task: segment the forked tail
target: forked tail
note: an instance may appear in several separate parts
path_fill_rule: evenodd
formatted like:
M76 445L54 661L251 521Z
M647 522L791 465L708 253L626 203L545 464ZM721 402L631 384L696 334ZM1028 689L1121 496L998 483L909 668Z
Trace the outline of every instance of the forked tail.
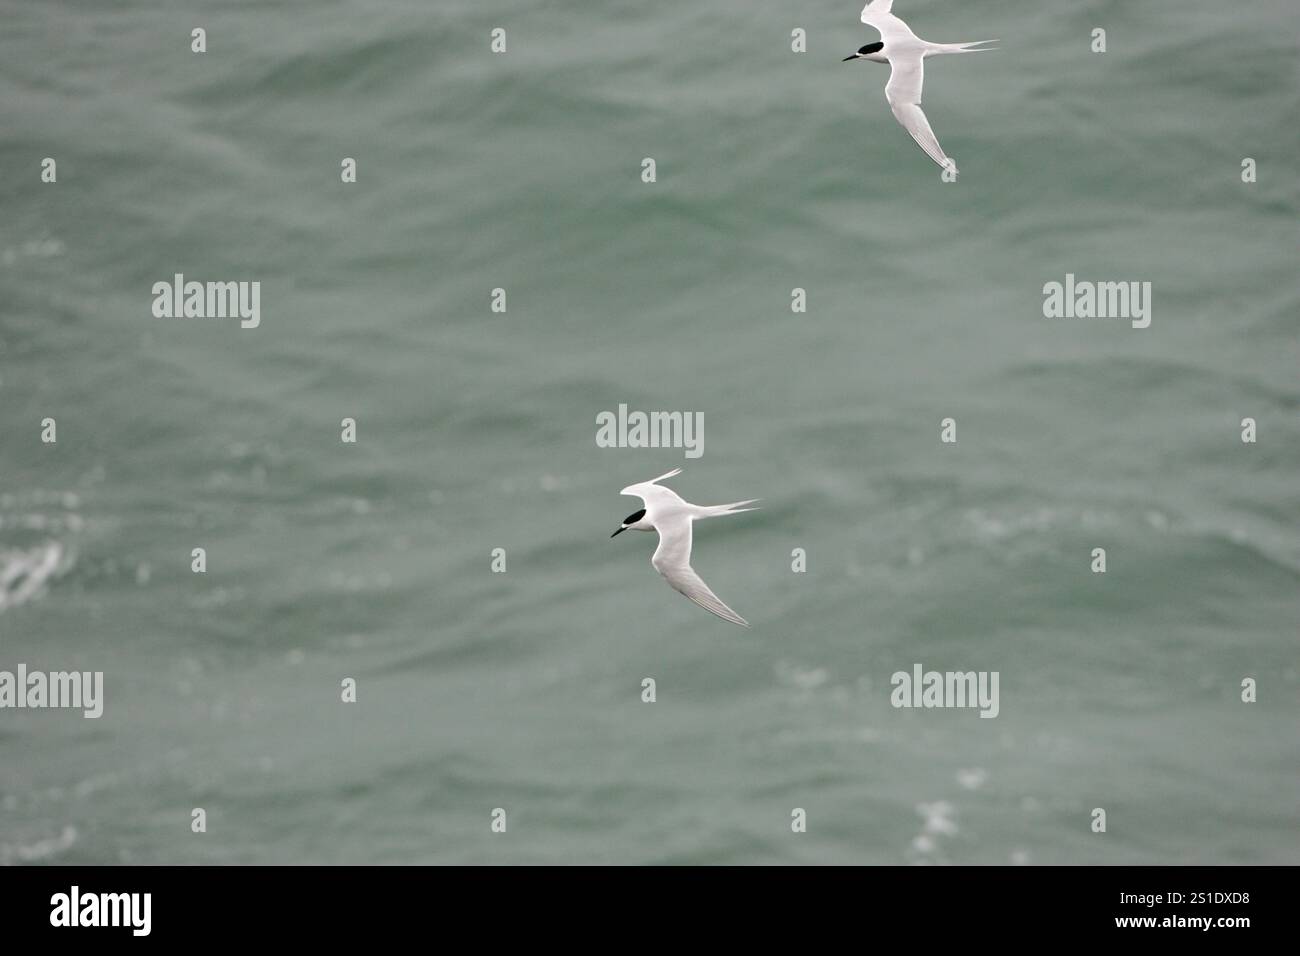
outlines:
M717 506L698 506L694 517L702 518L735 514L759 509L744 506L755 504L762 499L751 499Z
M966 43L955 43L947 44L931 43L926 51L928 55L948 54L972 52L984 52L997 50L999 48L988 45L1000 42L998 39L977 41Z

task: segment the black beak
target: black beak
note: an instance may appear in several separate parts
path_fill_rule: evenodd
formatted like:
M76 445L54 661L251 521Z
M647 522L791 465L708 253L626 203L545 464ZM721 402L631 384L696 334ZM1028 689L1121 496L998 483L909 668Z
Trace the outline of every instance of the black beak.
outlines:
M626 530L626 527L621 527L615 531L610 537L614 537Z
M847 62L858 58L858 55L856 53L844 58L841 62Z

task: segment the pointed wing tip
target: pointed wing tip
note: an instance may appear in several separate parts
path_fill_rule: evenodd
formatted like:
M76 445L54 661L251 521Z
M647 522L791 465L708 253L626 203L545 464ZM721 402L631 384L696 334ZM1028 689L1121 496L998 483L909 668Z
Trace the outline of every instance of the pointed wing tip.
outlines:
M869 0L862 10L861 19L863 23L870 23L868 18L870 14L888 14L891 10L893 0Z
M722 608L728 613L723 614L721 610L712 608L700 603L700 606L726 621L746 628L750 628L750 623L724 603L717 599Z
M669 472L646 481L634 483L620 490L620 495L625 495L637 497L643 497L640 489L644 489L647 486L655 485L659 482L682 473L683 469L679 467Z
M700 603L700 606L722 619L729 622L748 629L752 626L741 616L729 608L726 609L730 612L730 616Z
M750 628L749 623L714 594L692 569L691 576L703 591L685 590L668 575L664 575L670 585L699 607L724 620L743 627Z

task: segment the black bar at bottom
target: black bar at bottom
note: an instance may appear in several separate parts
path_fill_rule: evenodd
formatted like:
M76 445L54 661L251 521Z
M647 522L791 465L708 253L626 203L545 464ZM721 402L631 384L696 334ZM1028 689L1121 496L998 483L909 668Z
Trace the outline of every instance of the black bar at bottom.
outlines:
M784 868L614 869L596 875L587 869L373 867L144 867L126 868L50 867L0 869L0 906L6 943L38 937L44 942L75 934L79 944L152 939L173 944L291 940L293 944L402 941L415 932L473 931L482 942L515 930L537 943L557 933L570 940L658 938L675 925L743 936L845 928L865 941L900 933L925 941L1031 941L1060 936L1182 943L1197 938L1229 945L1261 932L1271 936L1287 929L1294 870L1279 868L812 868L793 873Z

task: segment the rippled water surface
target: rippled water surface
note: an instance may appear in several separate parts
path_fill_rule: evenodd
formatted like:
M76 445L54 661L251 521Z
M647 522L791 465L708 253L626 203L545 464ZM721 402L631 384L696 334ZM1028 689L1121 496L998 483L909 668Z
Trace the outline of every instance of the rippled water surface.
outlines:
M1277 863L1297 860L1297 580L1299 576L1294 11L1288 4L896 0L918 34L941 42L1001 37L1002 52L930 61L924 107L963 176L949 186L894 121L882 97L887 67L839 60L874 37L851 2L301 2L135 3L0 3L0 668L103 670L105 715L0 709L0 863L482 862L487 863ZM697 527L695 567L754 627L728 626L670 591L648 565L653 535L607 536L636 505L617 490L683 464L676 490L702 504L762 497L763 510ZM262 325L152 317L150 286L179 272L196 279L261 281ZM1153 324L1043 318L1042 286L1066 277L1152 282ZM1000 672L1000 714L890 707L890 674L924 668ZM703 413L704 451L597 448L595 415L618 407ZM357 184L339 182L342 157L358 160ZM359 443L339 442L342 418L357 419ZM488 52L493 27L507 29L508 53ZM208 53L189 52L193 27L207 28ZM1259 680L1258 703L1240 702L1242 678ZM1240 442L1242 418L1257 419L1259 442ZM1094 807L1108 810L1106 835L1088 829ZM207 834L190 833L192 808L207 810ZM45 156L57 159L57 184L39 182ZM1241 183L1242 158L1258 161L1258 183ZM789 51L794 27L808 31L808 53ZM1088 49L1096 26L1109 31L1105 55ZM338 700L345 677L359 682L355 705ZM506 549L507 573L490 573L492 548ZM791 313L791 289L807 290L808 312ZM1095 547L1107 549L1107 573L1088 571ZM40 442L42 419L57 420L57 444ZM656 159L658 182L641 183L642 158ZM496 287L508 290L507 313L488 310ZM505 836L489 830L495 807L509 814ZM790 832L794 807L807 810L807 833ZM959 441L938 441L949 416Z

